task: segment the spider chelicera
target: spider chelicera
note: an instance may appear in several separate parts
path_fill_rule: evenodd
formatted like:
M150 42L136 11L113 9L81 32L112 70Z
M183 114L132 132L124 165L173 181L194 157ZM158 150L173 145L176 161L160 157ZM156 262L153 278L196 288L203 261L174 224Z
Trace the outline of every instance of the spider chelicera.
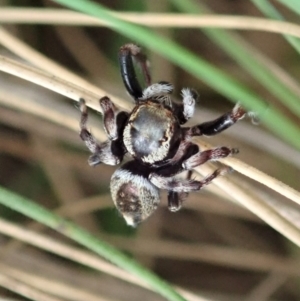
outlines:
M84 99L80 99L81 120L80 125L81 130L80 136L92 154L87 162L92 166L102 163L109 165L116 165L122 162L124 156L127 152L132 156L133 160L127 162L117 169L112 176L110 186L113 202L128 224L134 227L151 215L156 209L160 201L159 190L163 189L168 191L168 207L172 212L180 210L183 201L191 191L198 191L211 182L217 177L229 171L228 167L219 168L201 181L191 179L191 170L196 167L208 161L226 157L239 152L234 148L220 147L203 151L196 144L192 143L192 137L204 135L209 136L217 134L231 126L246 115L244 109L237 104L231 111L212 121L206 122L190 127L180 127L193 116L197 95L193 90L186 88L181 90L182 103L177 103L172 100L170 95L174 87L168 82L151 83L147 59L138 46L131 44L126 44L119 49L119 60L123 82L128 92L134 98L135 106L130 113L118 109L108 97L101 98L100 103L103 113L104 128L109 140L99 144L87 128L88 114ZM147 87L142 89L137 79L134 67L133 60L139 64L143 73ZM184 171L189 171L186 179L180 179L175 176Z

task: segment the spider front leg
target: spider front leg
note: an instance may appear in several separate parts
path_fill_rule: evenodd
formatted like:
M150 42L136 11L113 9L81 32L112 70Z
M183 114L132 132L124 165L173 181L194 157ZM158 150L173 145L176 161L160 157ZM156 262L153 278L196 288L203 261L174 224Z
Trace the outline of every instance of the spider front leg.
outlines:
M136 100L137 100L143 96L143 90L139 83L135 72L133 62L134 58L140 66L147 86L151 85L151 79L150 72L148 66L148 61L146 56L141 51L140 47L134 44L126 44L120 48L119 53L119 65L120 65L123 82L129 94Z
M234 124L241 119L247 115L246 111L238 104L236 104L234 108L229 112L212 121L207 122L191 127L190 130L192 136L198 136L202 135L211 136L219 133L225 130Z
M122 160L125 152L123 145L121 143L120 139L113 141L109 140L100 144L99 144L95 138L87 128L87 124L88 116L87 107L83 98L79 102L81 114L80 127L80 136L92 154L89 158L88 163L92 166L102 163L109 165L115 165L119 164Z

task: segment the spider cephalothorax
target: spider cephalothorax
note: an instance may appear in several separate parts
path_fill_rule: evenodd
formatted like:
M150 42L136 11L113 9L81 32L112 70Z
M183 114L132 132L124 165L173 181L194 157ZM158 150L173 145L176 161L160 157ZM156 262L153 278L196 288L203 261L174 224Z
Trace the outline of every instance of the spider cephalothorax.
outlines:
M153 213L160 202L159 190L164 189L168 191L168 206L171 211L178 211L183 201L189 192L199 190L218 176L227 172L230 168L223 168L219 169L201 181L191 179L191 171L185 180L175 178L178 174L184 171L190 171L194 168L208 161L226 157L237 152L237 150L223 147L202 151L191 140L193 136L214 135L226 129L245 116L246 112L237 104L231 111L214 120L189 127L180 127L193 116L197 94L189 89L181 89L182 103L176 103L171 99L172 85L166 82L151 84L146 56L142 54L139 47L133 44L126 44L119 50L119 59L122 78L127 91L134 98L135 106L131 112L120 111L107 96L100 99L100 105L103 111L104 128L109 139L105 142L99 144L87 129L87 110L84 100L80 99L81 119L80 125L81 129L80 136L92 153L89 159L89 164L93 166L102 163L110 165L116 165L122 162L124 156L127 152L132 156L133 160L126 163L113 173L110 186L112 198L116 207L129 225L135 226ZM133 60L140 64L147 86L143 91L136 77L133 64Z

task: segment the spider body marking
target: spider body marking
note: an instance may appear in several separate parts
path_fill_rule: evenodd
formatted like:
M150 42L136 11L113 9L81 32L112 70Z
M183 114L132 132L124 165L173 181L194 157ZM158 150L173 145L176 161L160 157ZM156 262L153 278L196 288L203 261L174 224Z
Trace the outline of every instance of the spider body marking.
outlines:
M132 112L124 129L123 138L124 136L124 143L127 150L132 156L134 158L148 164L157 164L171 157L173 152L176 150L176 146L178 147L181 134L180 130L180 126L172 111L164 106L163 104L151 100L138 105Z
M125 154L129 153L133 159L127 162L117 169L112 176L110 186L113 202L126 221L128 225L136 226L150 216L158 207L160 200L159 189L168 190L168 206L170 211L178 211L190 192L199 190L213 181L216 177L226 174L231 168L224 167L217 170L200 181L191 179L192 169L208 161L223 158L237 153L237 149L223 147L202 151L191 140L193 136L205 135L209 136L217 134L231 126L247 114L238 104L229 112L212 121L206 122L190 127L181 127L193 116L197 95L194 91L186 88L181 91L182 103L178 103L172 100L173 86L165 81L152 84L146 56L141 51L139 47L133 44L126 44L119 49L119 61L122 79L126 89L135 101L135 106L131 112L120 111L107 96L100 99L100 105L103 111L103 121L108 140L99 144L86 127L88 115L84 99L80 100L81 119L80 124L80 136L92 154L88 162L92 166L102 163L110 165L117 165L121 163ZM138 81L134 70L133 61L139 64L142 70L147 87L143 90ZM187 179L180 179L175 176L184 171L188 171Z

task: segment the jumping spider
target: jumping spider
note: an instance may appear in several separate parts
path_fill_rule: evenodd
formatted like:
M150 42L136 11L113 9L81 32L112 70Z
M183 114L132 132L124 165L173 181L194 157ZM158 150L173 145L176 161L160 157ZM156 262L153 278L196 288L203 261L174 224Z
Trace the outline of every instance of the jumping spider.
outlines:
M103 112L104 128L109 139L105 142L99 144L87 128L87 108L84 100L80 99L81 120L80 125L81 130L80 136L92 154L87 162L92 166L102 163L110 165L116 165L121 163L125 154L128 153L134 158L116 170L112 176L110 186L113 202L126 221L128 225L135 226L150 216L156 209L160 201L159 189L164 189L168 191L168 206L171 211L178 211L183 201L191 191L197 191L211 182L217 177L228 172L229 168L220 168L201 181L191 179L191 170L196 167L208 161L223 158L236 153L238 149L232 149L225 147L220 147L209 150L201 151L197 145L191 142L192 137L204 135L209 136L217 134L228 128L247 114L238 104L229 112L212 121L203 123L190 127L180 127L193 116L197 94L186 87L181 91L182 103L178 104L171 99L173 87L170 83L162 82L151 84L150 76L146 56L142 54L140 48L133 44L126 44L119 50L119 60L123 82L128 92L134 98L135 106L131 112L120 111L108 97L100 98L100 105ZM138 81L134 69L133 60L139 64L143 73L147 87L143 90ZM174 177L184 171L189 171L187 179L183 180Z

